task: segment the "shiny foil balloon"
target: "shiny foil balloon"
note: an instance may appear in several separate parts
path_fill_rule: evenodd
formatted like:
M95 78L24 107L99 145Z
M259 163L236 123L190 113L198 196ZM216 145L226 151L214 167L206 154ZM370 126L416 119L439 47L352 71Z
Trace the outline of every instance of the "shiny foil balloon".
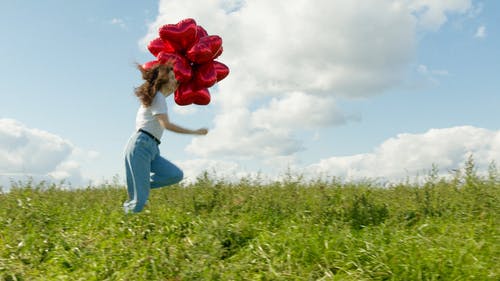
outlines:
M168 63L172 64L175 77L178 82L182 83L190 81L192 74L192 68L189 61L184 57L174 53L161 52L158 56L158 60L162 63Z
M213 62L209 62L204 64L198 65L193 68L193 75L192 79L193 85L197 88L207 88L213 86L217 81L217 75Z
M203 88L197 89L193 88L193 84L187 83L189 84L181 84L176 91L174 97L175 102L179 105L183 106L193 104L202 105L206 105L210 103L211 98L208 88Z
M189 49L186 54L187 58L191 61L198 64L202 64L213 60L219 52L222 46L222 38L216 35L210 35L212 36L207 36L200 38L198 42Z
M151 41L148 45L148 49L157 59L153 61L145 63L143 67L151 67L159 63L172 63L176 80L180 83L178 88L175 92L174 99L178 105L187 105L192 104L205 105L209 103L211 99L208 88L225 78L229 73L229 68L224 64L214 60L223 53L222 38L216 35L209 35L207 31L202 27L196 24L195 19L187 18L175 24L167 24L162 26L159 30L159 37Z
M153 40L148 44L148 50L155 56L159 56L157 55L161 52L165 52L170 53L175 52L175 48L168 42L163 41L161 38L157 38Z
M194 19L185 19L176 24L167 24L160 28L159 33L160 37L163 41L168 42L175 47L176 51L183 53L195 43L197 32L197 27L196 23Z
M222 63L217 61L213 61L215 72L216 70L217 81L220 81L226 77L229 73L229 69L226 65Z

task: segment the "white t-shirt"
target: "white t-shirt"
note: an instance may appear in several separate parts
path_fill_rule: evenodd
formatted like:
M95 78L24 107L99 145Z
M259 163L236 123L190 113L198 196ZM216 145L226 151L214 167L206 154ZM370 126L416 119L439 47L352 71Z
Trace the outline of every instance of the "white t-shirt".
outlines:
M164 95L158 92L153 99L152 104L148 107L141 105L137 113L136 120L136 130L142 129L150 133L154 136L159 140L161 139L164 129L159 122L154 116L160 114L167 114L167 107L165 97Z

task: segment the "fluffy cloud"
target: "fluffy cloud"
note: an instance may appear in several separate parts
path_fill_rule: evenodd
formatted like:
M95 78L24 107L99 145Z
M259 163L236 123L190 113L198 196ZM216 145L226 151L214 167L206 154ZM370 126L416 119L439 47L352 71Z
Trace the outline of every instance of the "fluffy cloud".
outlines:
M0 154L2 161L0 161L0 170L4 173L20 173L27 172L37 174L45 174L54 170L58 164L65 160L74 148L70 142L50 133L41 130L28 128L20 122L10 119L0 119Z
M194 139L186 150L203 157L216 157L222 155L261 158L287 157L303 149L302 142L295 133L305 128L320 128L339 125L351 120L336 105L336 99L343 98L351 99L372 97L402 83L414 59L415 54L417 29L436 30L447 21L449 14L465 14L473 8L470 0L431 1L427 0L397 1L389 0L364 1L360 0L333 1L329 0L308 1L226 0L199 1L195 0L161 0L159 6L159 16L149 27L149 33L140 41L143 47L158 34L158 28L165 23L174 23L186 17L193 17L212 34L219 34L224 39L224 52L220 59L231 68L231 74L213 90L213 103L217 110L213 128L207 137Z
M422 134L401 134L385 141L370 153L344 157L333 157L324 159L306 168L309 174L316 175L338 176L348 179L371 178L402 179L408 176L412 177L426 172L435 164L443 173L460 167L472 153L479 170L485 171L491 162L500 163L500 131L492 131L485 129L468 126L440 129L432 129Z
M83 177L81 173L81 166L77 161L73 161L69 160L71 161L65 161L60 163L56 168L56 169L48 174L50 177L56 180L63 181L67 181L71 183L82 183L83 181Z
M414 18L409 12L401 12L403 8L393 5L391 1L315 1L314 6L305 1L267 1L261 0L245 1L241 8L232 12L229 8L234 1L210 1L202 2L190 0L186 1L160 1L160 15L150 29L150 33L143 42L145 43L157 34L158 27L167 22L174 22L186 17L194 17L212 33L219 34L223 37L225 49L222 60L230 66L233 71L229 78L240 83L245 80L245 87L237 87L230 89L231 96L241 95L272 94L288 91L312 91L325 92L339 96L369 96L381 91L400 78L402 69L413 53L414 40L413 36Z
M289 130L275 130L264 128L258 128L252 124L252 114L249 110L242 108L237 108L233 110L225 112L216 116L214 121L216 126L206 137L193 139L192 143L187 148L188 151L203 157L209 157L213 155L227 155L233 157L243 157L241 158L256 157L271 158L294 153L302 149L301 144L291 136Z
M273 163L276 167L271 171L267 168L265 173L260 170L245 165L244 162L227 160L199 159L195 159L177 162L176 164L184 171L184 178L182 183L194 183L203 173L207 172L210 178L232 182L237 182L244 178L252 180L256 180L261 183L270 182L280 180L287 176L285 174L291 167L287 165L289 159L285 157L280 159L282 163Z
M75 184L80 184L83 180L80 167L80 160L97 157L97 152L87 151L83 151L74 146L71 142L51 133L38 129L30 128L15 120L11 119L0 119L0 176L4 185L8 179L22 179L26 176L31 176L38 179L68 180Z
M317 0L313 5L306 1L271 1L260 0L238 1L218 0L201 2L194 0L163 1L160 2L158 19L150 25L148 35L141 41L144 46L158 34L158 28L165 23L171 23L187 17L193 17L210 32L223 36L225 49L222 58L233 70L232 77L244 78L244 80L232 79L240 82L247 81L247 88L252 84L250 89L235 89L239 96L242 91L254 94L258 92L268 93L299 90L304 91L322 91L339 96L370 96L385 89L401 78L401 72L413 57L415 45L415 27L420 25L435 29L446 23L448 13L465 13L473 7L469 0L430 1L426 0L402 1L377 0L373 1L352 0L346 1Z
M243 108L236 107L231 110L227 110L217 115L214 121L216 126L207 137L194 139L192 143L187 147L188 151L202 157L210 157L216 155L227 155L233 157L239 156L245 158L251 157L265 159L288 156L302 150L304 146L292 135L295 130L318 128L330 125L342 124L355 117L345 117L336 106L334 99L327 97L313 96L300 92L288 93L284 98L273 98L268 104L253 111Z
M207 172L212 176L216 176L218 178L233 179L238 178L244 176L244 173L241 168L237 163L229 161L220 161L204 159L195 159L193 160L188 160L177 163L184 172L184 183L191 183L196 181L197 177L199 177L202 173Z
M344 116L337 107L334 99L329 97L324 97L308 95L302 92L295 92L287 94L283 99L273 98L268 105L257 109L252 115L252 121L255 127L271 129L288 128L316 128L331 125L339 125L347 122L348 117Z

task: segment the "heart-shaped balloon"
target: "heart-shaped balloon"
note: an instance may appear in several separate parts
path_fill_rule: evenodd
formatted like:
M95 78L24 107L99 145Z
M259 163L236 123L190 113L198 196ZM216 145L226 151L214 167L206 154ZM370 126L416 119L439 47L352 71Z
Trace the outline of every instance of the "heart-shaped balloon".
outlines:
M192 76L192 69L190 63L184 57L174 53L159 52L158 59L161 63L171 63L172 65L176 80L180 83L186 82L190 80Z
M214 66L213 62L209 62L204 64L199 65L195 65L193 69L192 82L194 87L197 88L207 88L213 86L217 81L217 73Z
M189 60L195 63L202 64L214 59L215 55L222 53L221 49L222 47L222 38L216 35L211 35L200 38L198 42L189 49L186 54Z
M191 83L184 83L186 84L181 84L175 92L174 97L175 102L179 105L183 106L193 104L201 105L205 105L209 104L211 99L209 91L207 88L198 89L194 89Z
M223 79L229 74L229 68L224 64L218 61L213 61L214 69L215 69L217 78L217 82L222 80Z
M148 44L148 49L155 57L161 52L166 52L170 53L171 52L175 52L175 48L168 42L163 41L161 38L157 38L153 40Z
M194 19L189 18L180 21L176 24L168 24L161 27L159 31L160 38L164 41L169 43L176 48L176 52L184 53L188 49L195 43L197 31L197 25Z

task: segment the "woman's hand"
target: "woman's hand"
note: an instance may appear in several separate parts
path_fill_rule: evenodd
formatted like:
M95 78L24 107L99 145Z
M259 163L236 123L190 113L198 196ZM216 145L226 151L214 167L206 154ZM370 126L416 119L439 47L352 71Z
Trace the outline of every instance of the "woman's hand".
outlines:
M205 135L209 132L208 131L206 128L202 128L197 130L196 129L195 134L200 135Z

